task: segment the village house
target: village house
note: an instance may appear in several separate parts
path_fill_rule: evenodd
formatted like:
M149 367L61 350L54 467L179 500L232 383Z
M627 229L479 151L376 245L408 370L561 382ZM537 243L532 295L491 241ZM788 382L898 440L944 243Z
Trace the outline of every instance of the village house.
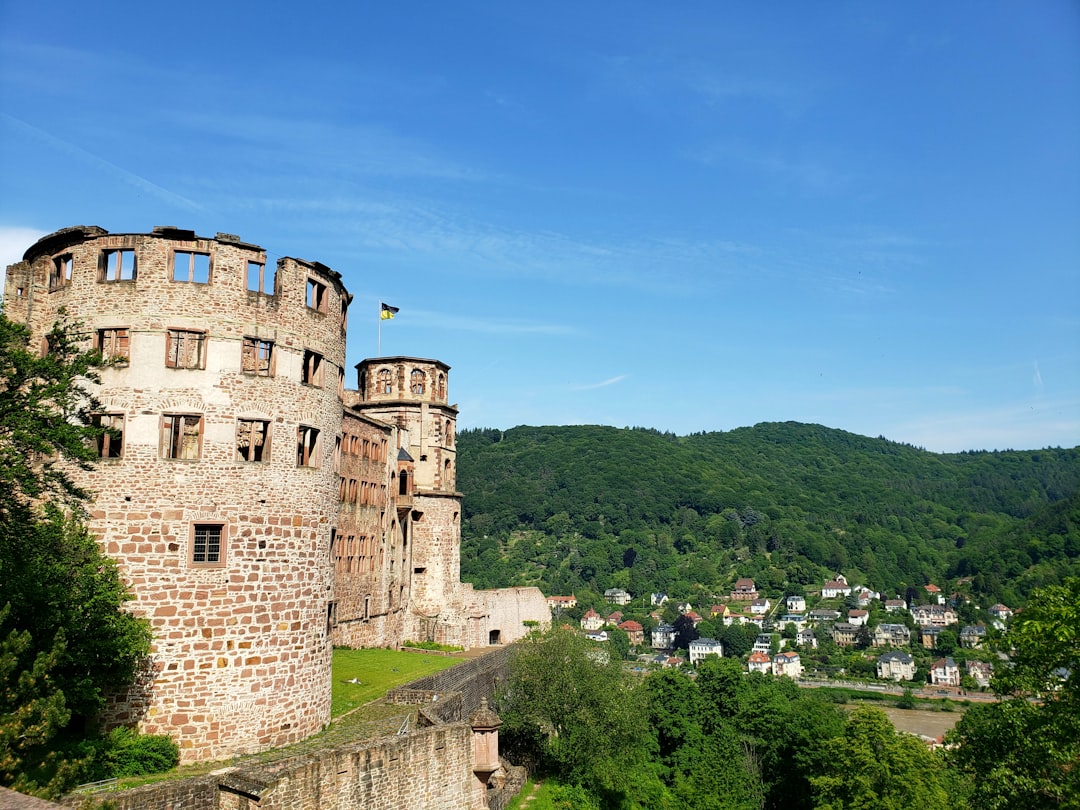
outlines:
M576 607L577 603L576 597L572 595L570 596L551 596L547 597L548 606L554 611L564 610Z
M724 604L711 605L710 612L710 617L715 618L719 617L723 618L730 615L730 609Z
M633 620L626 620L617 625L619 629L625 631L629 637L629 641L632 646L642 646L644 643L644 635L643 626L639 623Z
M605 623L613 626L617 626L621 622L623 621L623 613L620 611L614 611L605 618Z
M672 625L665 623L661 623L654 628L651 633L651 646L655 649L671 649L675 636L675 629Z
M818 641L816 636L811 628L806 627L797 631L796 642L799 646L811 649L817 649L818 645Z
M869 611L862 609L853 609L848 612L848 623L857 626L865 626L869 617Z
M667 594L662 592L657 592L650 595L650 604L654 607L662 607L668 600Z
M839 611L828 609L816 609L809 611L808 616L811 622L830 622L839 620L841 616Z
M748 672L758 672L766 674L770 674L772 670L772 665L770 655L766 652L755 651L750 654L748 661Z
M989 687L993 670L993 663L974 660L968 660L965 665L967 674L975 680L979 687L984 688Z
M919 636L920 644L926 649L933 649L937 647L938 638L943 628L939 627L928 626L919 628Z
M882 623L873 630L872 637L872 646L876 647L895 646L906 646L910 644L911 636L909 628L903 624L889 623Z
M859 627L846 622L836 622L832 628L832 635L834 642L837 646L853 646L856 642Z
M770 600L767 598L759 597L759 598L752 600L750 604L750 610L752 614L759 615L767 614L771 606Z
M944 595L939 587L931 583L925 586L924 589L929 599L938 604L944 604L945 600Z
M994 620L993 624L998 629L1004 629L1007 623L1013 617L1013 611L1005 605L999 603L992 606L987 611Z
M631 601L631 596L626 590L619 588L610 588L605 590L604 597L607 602L621 606L629 605Z
M703 622L703 617L699 615L696 611L689 610L684 614L692 623L695 628L702 620Z
M772 649L772 636L769 634L760 634L756 637L752 650L758 652L771 653Z
M785 600L785 607L787 612L792 613L803 613L806 609L806 601L804 596L800 595L788 595Z
M731 600L744 601L751 601L758 598L759 595L753 580L748 578L741 578L736 582L734 590L730 594Z
M722 642L711 638L700 638L690 642L689 647L689 659L691 665L695 665L701 662L709 655L714 655L721 658L723 654Z
M892 613L903 612L907 610L907 605L905 601L901 599L890 599L884 601L884 607L887 613Z
M781 615L777 621L777 626L782 629L789 624L794 625L797 631L806 626L807 620L804 614L795 613Z
M941 686L960 687L960 674L959 669L955 661L950 656L936 661L930 668L931 683L935 685Z
M834 579L825 583L822 588L821 594L823 599L831 599L845 597L851 594L851 587L842 579Z
M773 674L777 676L786 676L794 679L798 679L802 673L801 659L798 653L794 651L781 652L774 656L772 660L773 668Z
M855 591L858 607L868 607L871 602L876 599L880 599L880 594L865 587L859 586L853 590Z
M936 605L916 605L911 610L913 619L917 625L943 627L958 623L956 611L950 606Z
M973 649L977 649L981 647L986 638L987 630L984 625L969 625L962 628L959 635L959 640L962 647Z
M593 631L601 629L604 624L604 618L590 607L583 616L581 620L581 628L587 631Z
M915 666L913 657L909 654L901 651L890 651L882 655L877 659L876 670L878 679L898 681L903 680L913 680L915 676Z

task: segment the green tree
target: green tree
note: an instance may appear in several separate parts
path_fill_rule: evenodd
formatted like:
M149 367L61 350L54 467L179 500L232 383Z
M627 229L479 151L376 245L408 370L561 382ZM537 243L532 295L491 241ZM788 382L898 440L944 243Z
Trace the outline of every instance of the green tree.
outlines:
M533 633L520 642L511 659L509 680L498 698L499 711L505 723L503 733L512 738L530 740L541 768L566 783L584 786L599 794L626 795L643 773L648 772L645 742L649 738L645 697L618 663L599 652L581 636L569 630L554 628L544 633Z
M972 804L978 808L1080 808L1080 677L1080 578L1069 578L1062 584L1037 590L1025 610L1016 616L1003 638L995 644L1010 654L1010 665L996 667L991 687L1002 698L999 703L973 706L958 723L949 740L957 745L950 760L973 780Z
M619 661L625 660L629 657L630 649L630 642L628 632L619 628L614 628L608 631L608 648L613 659Z
M93 381L101 360L97 353L79 350L76 327L57 324L47 337L47 354L29 351L29 331L0 315L0 784L45 796L57 795L86 773L95 753L95 719L109 692L129 684L149 652L150 633L147 623L122 609L129 596L114 564L104 556L82 522L81 493L66 472L67 465L90 466L97 457L95 442L104 432L90 420L96 404L84 386Z
M949 780L942 762L916 737L897 733L885 713L879 709L859 706L849 716L843 735L826 742L819 773L810 779L817 807L821 810L845 810L849 808L881 808L885 810L903 810L914 807L930 810L946 810L952 806L948 790Z

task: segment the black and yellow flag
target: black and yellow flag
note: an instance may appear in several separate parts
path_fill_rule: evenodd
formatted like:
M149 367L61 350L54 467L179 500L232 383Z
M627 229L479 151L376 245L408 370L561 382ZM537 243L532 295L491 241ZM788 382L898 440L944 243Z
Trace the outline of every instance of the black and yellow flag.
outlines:
M393 319L400 309L381 302L380 320L386 320Z

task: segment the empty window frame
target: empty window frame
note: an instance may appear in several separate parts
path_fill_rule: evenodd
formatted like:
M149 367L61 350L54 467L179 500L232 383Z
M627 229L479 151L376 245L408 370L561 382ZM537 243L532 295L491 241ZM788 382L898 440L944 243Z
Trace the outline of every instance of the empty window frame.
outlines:
M276 267L267 267L263 262L248 261L247 266L247 290L272 296L276 294Z
M242 371L246 374L269 377L274 375L274 345L273 341L252 337L244 337L242 344Z
M198 523L192 525L190 562L194 565L220 565L224 563L226 528L224 524L208 524Z
M390 394L393 390L393 381L391 369L380 369L377 374L377 393L384 394Z
M249 419L238 419L237 424L236 448L236 461L243 462L268 462L270 458L270 424L269 420Z
M309 350L305 350L303 359L302 378L302 383L313 386L322 387L323 383L323 356L316 352Z
M320 431L316 428L304 425L300 425L297 430L297 451L296 462L297 466L310 467L319 467Z
M210 284L211 262L209 253L190 251L178 251L174 252L173 257L172 280L176 282L184 282L202 284Z
M313 279L308 279L307 286L306 300L308 308L324 313L327 313L327 305L328 293L326 285Z
M166 367L186 369L200 369L205 367L205 352L206 332L176 329L169 329L167 333L166 348Z
M415 395L420 395L424 394L426 383L426 375L421 369L413 369L410 375L410 392Z
M161 459L180 460L198 460L201 456L202 424L203 420L201 415L179 414L163 414L161 424L160 449Z
M98 329L96 333L95 347L102 355L105 360L118 364L126 364L130 359L130 341L129 328L110 328Z
M53 266L50 268L49 279L49 289L54 290L69 285L72 278L73 258L71 254L67 254L53 258Z
M112 249L103 251L99 273L99 281L104 282L135 281L137 276L136 252L132 249Z
M105 459L121 458L123 454L124 414L96 414L91 417L93 425L105 431L97 437L97 448L99 457Z

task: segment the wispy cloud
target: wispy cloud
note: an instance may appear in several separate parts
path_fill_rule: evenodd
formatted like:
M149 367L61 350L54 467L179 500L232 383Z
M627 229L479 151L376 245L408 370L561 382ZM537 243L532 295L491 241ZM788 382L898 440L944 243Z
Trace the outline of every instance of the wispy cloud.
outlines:
M184 209L194 211L200 211L204 208L194 201L166 189L137 174L108 161L70 142L55 136L35 126L5 113L0 113L0 119L12 127L47 144L57 150L74 156L79 159L93 164L126 183L165 202Z
M435 311L411 309L400 317L409 319L410 324L421 325L425 328L440 331L469 332L498 335L573 335L580 331L570 325L495 318L483 316L469 316Z
M571 390L578 391L583 391L599 389L613 385L627 379L628 375L623 374L605 380L600 382L590 384L571 386Z

